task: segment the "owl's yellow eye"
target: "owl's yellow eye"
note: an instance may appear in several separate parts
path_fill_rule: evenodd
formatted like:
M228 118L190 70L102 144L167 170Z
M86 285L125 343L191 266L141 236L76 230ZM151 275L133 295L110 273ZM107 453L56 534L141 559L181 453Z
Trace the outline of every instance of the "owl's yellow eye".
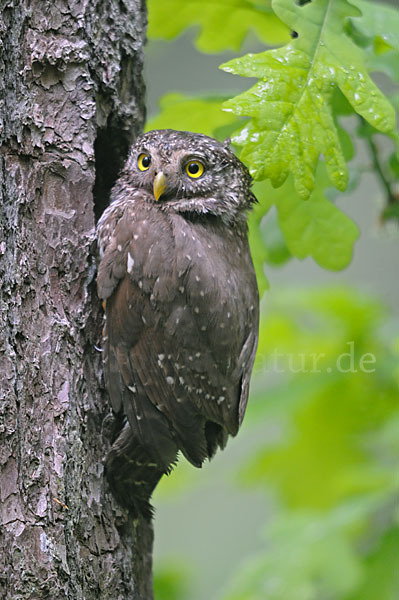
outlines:
M151 163L151 156L145 153L141 153L138 158L138 166L139 170L144 171L146 171L149 167Z
M197 178L201 176L203 174L204 170L204 166L200 161L196 160L191 160L193 161L188 162L185 168L187 174L192 178Z

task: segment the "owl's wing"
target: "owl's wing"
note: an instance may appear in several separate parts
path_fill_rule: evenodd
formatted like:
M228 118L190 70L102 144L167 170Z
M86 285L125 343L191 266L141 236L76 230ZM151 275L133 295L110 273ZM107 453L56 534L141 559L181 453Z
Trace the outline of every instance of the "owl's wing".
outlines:
M103 331L103 359L105 384L110 396L112 406L115 412L119 412L124 403L124 397L128 397L129 393L124 384L121 370L119 366L118 345L110 341L110 319L112 332L115 328L115 320L123 321L124 328L128 328L132 341L139 338L143 325L141 321L130 317L140 311L139 298L132 297L127 300L126 293L119 294L116 304L113 296L121 282L126 277L127 271L128 248L132 235L132 228L135 229L134 218L128 208L118 210L111 205L99 222L98 231L98 240L101 259L98 269L97 278L97 288L98 296L104 301L105 309L105 321ZM125 312L121 309L127 306L126 301L131 307L131 311Z
M202 348L189 348L193 367L202 370L201 376L206 380L199 387L206 391L199 398L202 412L207 418L223 425L231 435L235 435L242 422L248 398L249 383L258 341L259 298L255 274L245 231L234 231L230 228L224 228L208 219L193 223L180 219L175 222L174 235L179 261L189 253L191 265L184 278L184 289L187 296L186 303L191 312L189 339L202 343ZM185 328L176 328L175 335L180 335ZM198 349L202 356L197 360ZM191 386L195 388L195 380Z
M108 301L106 308L106 329L105 333L107 350L105 357L104 371L114 410L119 411L122 407L134 431L138 433L139 439L149 448L149 452L157 462L161 463L168 454L165 450L172 437L193 464L199 466L208 455L208 450L203 428L203 417L193 396L189 391L193 375L188 365L184 369L182 353L178 351L179 340L170 338L165 330L166 325L165 313L155 311L151 305L150 295L138 287L136 283L126 276Z
M248 400L249 392L249 387L251 375L256 353L258 341L258 316L256 315L256 320L248 335L243 347L238 363L239 372L241 372L240 385L240 395L238 411L238 427L241 426L244 416Z

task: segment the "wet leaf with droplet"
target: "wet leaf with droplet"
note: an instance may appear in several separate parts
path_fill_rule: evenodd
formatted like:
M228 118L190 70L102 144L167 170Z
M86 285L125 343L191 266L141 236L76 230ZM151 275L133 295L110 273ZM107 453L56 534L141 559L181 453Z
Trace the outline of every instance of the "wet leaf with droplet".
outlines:
M348 179L347 168L331 106L333 92L339 88L355 111L381 132L391 132L395 126L395 115L393 107L372 81L365 68L363 53L343 31L344 18L360 16L360 11L346 0L321 0L300 6L291 0L273 0L272 5L277 15L293 30L298 33L298 37L284 47L257 54L250 54L221 65L224 70L234 74L259 78L259 82L249 90L225 103L225 109L238 115L252 118L234 140L243 147L241 157L247 164L256 179L269 178L274 187L282 186L289 173L293 174L296 190L301 198L308 199L315 186L315 171L319 158L323 156L329 178L337 189L345 190Z

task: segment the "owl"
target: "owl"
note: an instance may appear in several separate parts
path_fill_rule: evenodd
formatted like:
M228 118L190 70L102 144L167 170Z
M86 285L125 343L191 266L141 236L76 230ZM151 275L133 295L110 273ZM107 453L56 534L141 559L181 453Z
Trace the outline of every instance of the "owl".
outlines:
M249 384L257 346L259 305L257 285L247 239L247 216L255 199L250 189L251 178L246 168L225 144L204 135L172 130L154 130L138 137L131 149L125 166L111 194L111 202L98 223L99 263L97 285L105 310L103 337L104 377L115 417L110 450L106 460L106 472L112 491L120 503L132 511L147 516L151 514L150 497L159 479L173 468L179 451L197 468L219 448L224 448L229 436L235 436L242 422L248 398Z

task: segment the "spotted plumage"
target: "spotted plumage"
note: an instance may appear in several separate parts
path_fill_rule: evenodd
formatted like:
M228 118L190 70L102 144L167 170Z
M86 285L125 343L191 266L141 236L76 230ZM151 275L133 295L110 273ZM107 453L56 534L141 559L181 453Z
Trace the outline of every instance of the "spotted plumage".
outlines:
M130 152L126 165L112 192L111 204L98 223L98 240L100 259L98 274L98 294L105 302L105 323L103 339L105 380L116 418L113 444L106 463L107 474L112 488L119 501L130 509L149 514L149 497L162 474L169 472L180 450L191 463L198 467L239 430L247 402L250 376L256 351L258 324L258 292L247 240L247 214L255 198L250 190L251 180L247 170L226 145L203 135L169 130L151 131L139 137Z

